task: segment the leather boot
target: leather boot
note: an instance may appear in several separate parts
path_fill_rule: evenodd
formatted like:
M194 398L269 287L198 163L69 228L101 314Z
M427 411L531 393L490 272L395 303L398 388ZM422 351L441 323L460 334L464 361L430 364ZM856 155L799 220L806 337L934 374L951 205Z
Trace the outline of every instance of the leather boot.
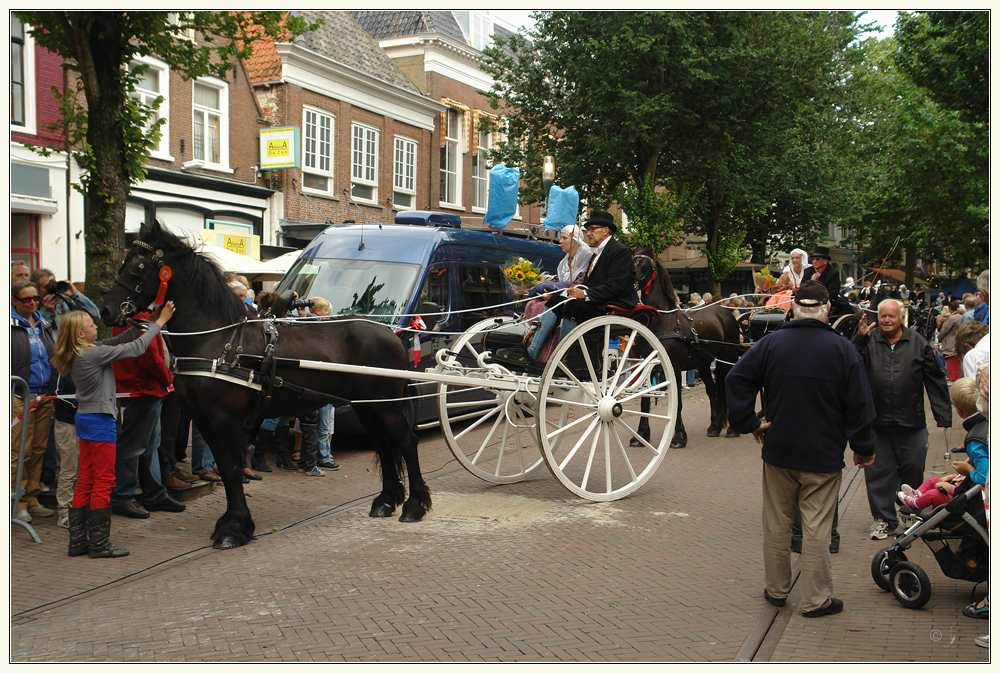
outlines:
M68 511L69 527L69 537L68 556L73 557L80 556L88 553L89 549L87 534L87 516L89 509L88 507L80 507L78 508L70 507Z
M87 514L87 528L90 558L110 558L127 556L129 551L115 546L110 542L111 517L111 508L101 508L94 510L89 510Z
M298 465L298 471L305 472L310 470L315 467L318 460L318 426L314 424L300 423L300 429L302 436L302 447L300 453L300 459Z
M282 426L280 424L274 433L276 452L275 462L277 466L290 470L298 469L296 465L292 460L289 450L290 435L288 426Z
M266 461L266 450L273 444L274 436L274 431L261 429L258 433L256 440L253 445L254 449L250 457L251 469L261 472L272 472Z

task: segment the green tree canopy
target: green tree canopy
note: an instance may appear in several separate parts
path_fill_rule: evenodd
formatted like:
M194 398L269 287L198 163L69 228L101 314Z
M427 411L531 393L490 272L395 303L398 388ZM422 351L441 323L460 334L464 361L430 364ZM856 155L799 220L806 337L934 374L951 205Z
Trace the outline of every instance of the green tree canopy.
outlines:
M491 104L508 109L507 141L498 147L498 157L521 167L534 197L540 196L540 162L546 153L556 156L559 183L574 184L591 207L608 204L622 185L640 193L647 181L657 189L696 195L691 213L685 220L687 233L703 236L710 268L716 281L726 276L743 254L748 228L784 200L791 203L809 183L822 191L831 153L817 134L830 127L848 66L843 55L860 30L852 12L535 12L536 27L527 40L518 34L487 51L486 70L494 76ZM790 207L780 211L782 218L807 230L821 221L813 206L820 197L794 204L811 214L792 217Z

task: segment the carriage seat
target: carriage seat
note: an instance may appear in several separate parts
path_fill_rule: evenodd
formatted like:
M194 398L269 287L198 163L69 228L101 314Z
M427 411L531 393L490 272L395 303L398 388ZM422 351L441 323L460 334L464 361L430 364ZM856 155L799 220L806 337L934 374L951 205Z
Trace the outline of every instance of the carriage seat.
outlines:
M626 308L610 304L607 307L608 311L608 315L615 315L629 318L638 322L648 328L659 316L659 310L655 307L650 305L639 303L633 308Z

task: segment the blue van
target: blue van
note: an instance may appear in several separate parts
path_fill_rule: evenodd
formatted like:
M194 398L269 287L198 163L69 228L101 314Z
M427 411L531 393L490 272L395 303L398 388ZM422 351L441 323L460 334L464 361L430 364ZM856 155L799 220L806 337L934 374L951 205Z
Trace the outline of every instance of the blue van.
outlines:
M428 211L403 211L396 215L396 224L353 224L331 225L308 245L280 283L276 291L295 290L300 298L320 296L331 302L331 315L364 314L399 329L411 326L414 314L420 315L427 330L419 332L420 360L415 364L413 331L397 332L411 354L411 366L419 372L435 366L434 354L442 348L449 348L462 332L487 317L514 313L510 307L493 308L513 300L500 267L516 257L525 257L553 276L563 254L557 242L544 242L492 229L463 229L458 216ZM416 426L428 427L438 422L437 403L434 397L416 398ZM350 407L338 408L334 431L355 434L361 431ZM425 382L412 385L413 395L435 393L436 384Z

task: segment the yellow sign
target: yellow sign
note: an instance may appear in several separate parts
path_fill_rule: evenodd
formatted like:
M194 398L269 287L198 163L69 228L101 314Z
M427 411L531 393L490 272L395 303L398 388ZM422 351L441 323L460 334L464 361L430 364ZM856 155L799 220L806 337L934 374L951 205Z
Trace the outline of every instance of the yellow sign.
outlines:
M266 170L296 168L300 166L300 150L299 127L261 129L259 137L260 143L260 170Z
M248 238L243 236L226 234L224 237L223 247L228 250L241 254L246 255L248 254L247 250Z
M283 138L278 140L267 140L267 158L282 157L286 158L290 156L290 149L288 140Z

